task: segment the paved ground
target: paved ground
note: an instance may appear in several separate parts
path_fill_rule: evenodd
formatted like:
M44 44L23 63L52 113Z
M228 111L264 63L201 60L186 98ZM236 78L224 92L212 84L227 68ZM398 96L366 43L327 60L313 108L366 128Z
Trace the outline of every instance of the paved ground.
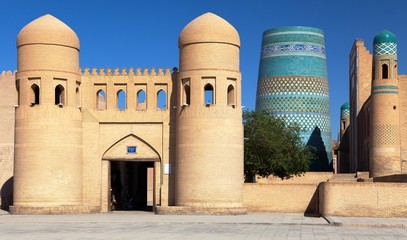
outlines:
M0 240L33 239L37 240L48 239L208 239L212 240L219 239L231 239L235 240L246 239L384 239L407 239L407 219L344 218L332 217L326 219L305 217L299 214L273 214L267 213L236 216L188 216L166 215L155 215L151 213L139 212L117 212L106 214L64 215L49 215L33 216L0 214Z

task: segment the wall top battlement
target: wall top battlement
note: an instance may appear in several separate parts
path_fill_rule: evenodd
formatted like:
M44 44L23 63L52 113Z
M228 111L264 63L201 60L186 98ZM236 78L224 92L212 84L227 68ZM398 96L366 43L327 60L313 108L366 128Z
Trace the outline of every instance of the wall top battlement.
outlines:
M2 71L2 73L0 75L0 79L8 77L14 77L16 72L18 71L13 71L13 72L9 70L10 71Z
M102 68L96 69L98 68L91 68L93 69L87 68L81 69L81 72L83 76L167 76L171 75L171 71L170 68L165 68L165 72L163 68L159 68L157 69L153 67L152 69L146 68L142 69L138 67L137 69L132 68L126 69L128 68L121 68L119 71L119 68Z

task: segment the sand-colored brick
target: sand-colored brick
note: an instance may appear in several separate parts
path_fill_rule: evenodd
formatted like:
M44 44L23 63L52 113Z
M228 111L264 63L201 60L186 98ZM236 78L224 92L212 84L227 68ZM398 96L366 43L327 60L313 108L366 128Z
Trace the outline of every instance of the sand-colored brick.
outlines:
M321 184L319 190L319 211L322 216L350 216L355 217L359 216L368 217L407 217L407 207L406 203L407 195L407 185L404 183L379 183L375 182L351 183L336 183L326 182Z

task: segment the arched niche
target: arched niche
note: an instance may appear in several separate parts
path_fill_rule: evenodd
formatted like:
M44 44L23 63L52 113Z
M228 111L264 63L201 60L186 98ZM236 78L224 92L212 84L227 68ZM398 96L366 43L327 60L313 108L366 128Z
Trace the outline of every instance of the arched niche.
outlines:
M149 144L141 138L133 134L129 134L115 142L114 144L107 149L103 155L102 160L119 161L149 161L160 162L161 158L158 152ZM135 152L131 149L128 148L135 148Z

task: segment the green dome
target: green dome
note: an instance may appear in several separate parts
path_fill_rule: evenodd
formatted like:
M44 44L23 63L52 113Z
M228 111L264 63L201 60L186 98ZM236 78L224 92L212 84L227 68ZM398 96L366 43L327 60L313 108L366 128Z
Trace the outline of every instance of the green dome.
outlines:
M387 30L383 30L383 31L377 34L374 38L373 44L386 43L397 43L397 39L395 35L391 32Z
M349 103L345 103L341 106L341 110L345 110L350 109L350 107Z

